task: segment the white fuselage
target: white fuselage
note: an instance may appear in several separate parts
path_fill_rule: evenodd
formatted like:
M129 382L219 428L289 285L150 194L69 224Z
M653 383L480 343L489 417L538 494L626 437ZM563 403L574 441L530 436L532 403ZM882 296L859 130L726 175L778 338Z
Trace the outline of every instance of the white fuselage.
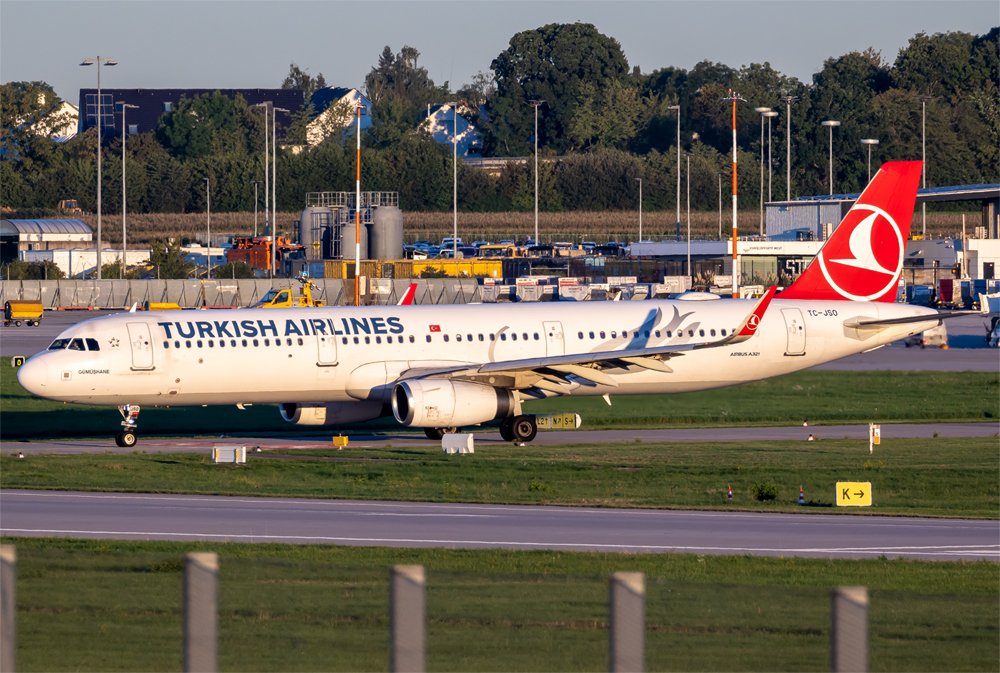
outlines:
M80 339L83 348L52 349L32 356L19 371L19 379L30 392L51 399L95 405L138 404L160 406L252 403L315 403L368 400L389 402L392 385L409 371L469 363L483 363L623 349L719 341L732 332L754 306L753 300L653 301L314 308L147 312L117 314L85 321L66 330L58 339ZM629 365L605 370L618 386L573 384L569 395L672 393L715 388L790 373L884 345L937 324L932 310L908 305L841 301L783 301L777 297L768 308L754 337L740 343L676 353L666 361L670 372ZM845 322L857 318L882 320L927 314L929 320L864 330L845 327Z

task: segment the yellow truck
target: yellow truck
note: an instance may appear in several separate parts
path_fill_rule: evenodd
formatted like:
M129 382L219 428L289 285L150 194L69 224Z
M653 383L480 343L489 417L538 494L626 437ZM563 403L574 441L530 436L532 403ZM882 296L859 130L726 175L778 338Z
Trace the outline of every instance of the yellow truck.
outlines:
M43 307L40 302L32 301L11 300L4 303L4 318L3 325L8 326L13 325L18 327L24 324L27 326L38 326L43 313Z
M272 288L256 303L251 308L280 308L303 307L321 307L326 303L316 298L314 292L318 295L318 289L310 280L303 278L297 278L301 285L300 294L296 298L291 288Z

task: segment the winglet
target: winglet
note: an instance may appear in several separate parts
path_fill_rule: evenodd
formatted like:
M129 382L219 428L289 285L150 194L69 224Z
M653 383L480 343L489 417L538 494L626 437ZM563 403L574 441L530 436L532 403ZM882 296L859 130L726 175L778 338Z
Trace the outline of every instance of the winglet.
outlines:
M411 283L398 302L397 305L411 305L415 297L417 287L417 283Z
M752 337L756 333L764 314L777 290L777 286L771 286L768 289L744 320L737 330L724 342L727 343L738 343L746 340Z

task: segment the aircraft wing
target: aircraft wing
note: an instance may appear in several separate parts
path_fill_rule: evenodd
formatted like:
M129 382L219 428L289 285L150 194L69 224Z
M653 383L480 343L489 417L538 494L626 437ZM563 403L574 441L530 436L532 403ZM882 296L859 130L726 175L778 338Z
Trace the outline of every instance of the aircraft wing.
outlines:
M853 318L845 321L843 326L853 329L867 329L876 330L886 326L904 324L936 321L940 325L943 320L968 315L983 315L982 311L951 311L947 312L940 312L921 315L887 319L866 318L862 317Z
M591 386L599 385L618 386L608 371L614 369L624 370L632 366L668 373L673 371L667 363L670 358L680 356L689 351L730 345L747 340L755 334L761 319L776 291L776 287L771 287L742 322L739 328L725 338L701 342L539 357L480 363L458 364L440 367L416 368L404 371L399 380L436 377L474 379L485 377L497 378L502 377L512 382L504 387L523 388L537 388L555 393L565 392L566 386L575 383Z

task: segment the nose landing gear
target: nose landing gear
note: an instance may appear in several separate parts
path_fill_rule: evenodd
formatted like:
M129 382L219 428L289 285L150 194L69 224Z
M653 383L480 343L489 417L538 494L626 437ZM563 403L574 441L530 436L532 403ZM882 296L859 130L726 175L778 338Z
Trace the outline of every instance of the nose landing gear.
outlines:
M118 447L130 448L136 445L137 441L137 422L141 407L137 405L122 404L117 408L123 419L121 423L122 430L116 434L115 440Z

